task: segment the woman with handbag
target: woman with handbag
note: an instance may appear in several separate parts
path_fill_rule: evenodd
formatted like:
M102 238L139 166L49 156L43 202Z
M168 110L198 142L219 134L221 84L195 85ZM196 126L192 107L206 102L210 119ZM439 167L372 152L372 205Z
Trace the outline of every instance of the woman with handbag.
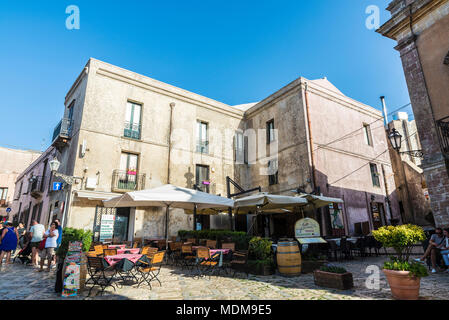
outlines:
M55 253L55 249L57 246L58 231L56 228L56 224L53 222L50 227L44 234L43 239L40 245L40 248L42 245L43 249L41 252L41 257L39 273L40 272L44 271L43 270L45 259L47 259L48 267L47 271L50 272L51 270L51 264Z

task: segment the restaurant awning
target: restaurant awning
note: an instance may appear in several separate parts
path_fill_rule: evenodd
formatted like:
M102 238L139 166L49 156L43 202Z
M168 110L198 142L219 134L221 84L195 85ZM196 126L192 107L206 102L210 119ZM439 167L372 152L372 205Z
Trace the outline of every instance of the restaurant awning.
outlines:
M299 207L307 205L308 201L304 198L288 196L284 195L275 195L264 192L253 195L241 198L235 200L234 207L234 212L237 214L246 214L251 211L255 212L257 208L259 212L267 211L265 212L273 212L277 209L290 209L295 207Z
M89 200L107 200L121 195L122 194L107 192L94 191L84 190L77 190L76 192L75 190L75 195L79 198L86 198Z

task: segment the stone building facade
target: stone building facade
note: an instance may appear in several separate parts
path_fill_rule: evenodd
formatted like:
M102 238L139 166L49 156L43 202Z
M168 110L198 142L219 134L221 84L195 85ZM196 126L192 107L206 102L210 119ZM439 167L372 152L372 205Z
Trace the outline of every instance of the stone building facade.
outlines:
M196 187L207 192L227 196L226 176L245 189L261 186L262 191L280 194L289 194L298 189L346 199L345 205L324 210L318 218L322 224L324 235L333 233L329 221L336 210L339 215L344 233L355 233L358 223L365 223L371 227L387 224L399 217L395 192L395 188L384 130L380 129L383 119L380 111L345 96L326 79L310 80L299 78L259 103L231 106L91 58L66 96L64 117L55 130L53 142L46 154L56 157L61 162L60 173L76 177L75 182L61 191L53 191L41 199L49 202L45 210L61 218L65 216L67 225L79 228L92 229L97 235L103 215L116 215L115 230L124 240L136 237L159 237L164 235L165 213L161 208L131 208L105 209L101 201L128 191L153 188L167 183L189 188ZM170 213L169 235L176 235L179 229L193 229L193 218L174 208ZM225 229L231 227L227 215L221 215L198 217L202 228ZM237 230L249 230L254 223L253 216L235 217ZM271 223L272 232L284 225L292 227L287 220L275 219ZM291 228L279 231L287 234ZM59 211L53 211L57 202ZM53 177L51 181L61 181Z
M391 2L387 9L393 16L377 31L386 37L396 40L398 44L395 48L400 53L421 143L424 154L424 159L421 165L426 179L431 201L431 205L436 225L442 227L449 227L449 95L447 89L449 85L449 66L447 60L449 53L449 0L396 0Z
M4 219L10 215L6 212L7 208L12 206L15 196L15 183L17 178L23 170L24 170L36 159L40 156L41 152L30 150L22 150L0 147L0 217Z

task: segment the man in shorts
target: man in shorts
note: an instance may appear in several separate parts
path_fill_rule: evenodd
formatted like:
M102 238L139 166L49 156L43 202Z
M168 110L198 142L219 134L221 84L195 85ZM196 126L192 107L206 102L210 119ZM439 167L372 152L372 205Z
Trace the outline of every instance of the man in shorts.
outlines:
M40 243L43 239L43 236L45 231L45 227L41 224L40 224L35 220L32 221L32 226L30 230L31 242L30 244L32 249L32 266L37 266L38 264L38 248Z

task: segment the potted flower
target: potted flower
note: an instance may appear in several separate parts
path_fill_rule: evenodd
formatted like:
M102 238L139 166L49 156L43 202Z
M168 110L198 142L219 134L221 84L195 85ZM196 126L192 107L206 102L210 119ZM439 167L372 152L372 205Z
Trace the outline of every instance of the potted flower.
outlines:
M250 240L249 244L248 253L248 269L249 273L260 275L270 275L274 274L274 261L272 252L271 248L272 242L269 240L258 237L255 237Z
M427 270L425 266L417 261L409 262L410 254L414 244L426 239L424 231L421 227L409 224L410 225L390 226L382 227L377 230L372 231L374 238L387 248L392 248L396 251L396 256L391 257L390 261L384 262L383 270L389 283L393 297L402 300L417 300L419 297L420 281L421 277L428 276Z
M343 290L348 290L353 288L353 278L352 273L350 273L344 268L331 265L324 265L319 269L314 271L314 280L315 284L322 287L333 288Z

